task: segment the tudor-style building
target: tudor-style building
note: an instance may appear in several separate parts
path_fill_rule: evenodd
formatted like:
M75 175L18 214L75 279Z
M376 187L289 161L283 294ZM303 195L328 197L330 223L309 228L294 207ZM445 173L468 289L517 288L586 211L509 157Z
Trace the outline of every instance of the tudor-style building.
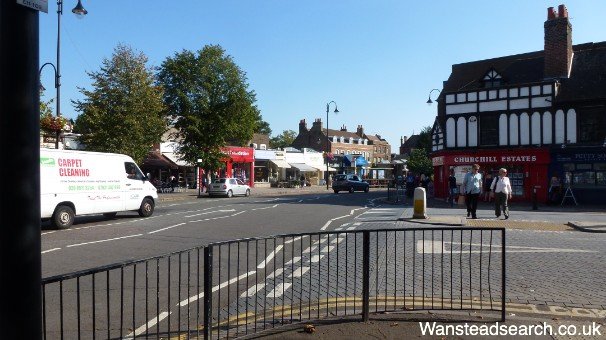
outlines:
M454 169L460 181L472 163L479 163L485 172L495 174L499 167L508 168L515 200L530 200L535 189L540 203L547 200L550 180L554 175L561 179L565 189L570 183L578 202L606 201L606 42L572 45L572 28L565 5L560 5L557 11L550 7L544 27L545 40L543 51L533 52L453 65L451 74L438 96L438 113L432 129L435 191L437 197L447 196L447 181L449 170Z

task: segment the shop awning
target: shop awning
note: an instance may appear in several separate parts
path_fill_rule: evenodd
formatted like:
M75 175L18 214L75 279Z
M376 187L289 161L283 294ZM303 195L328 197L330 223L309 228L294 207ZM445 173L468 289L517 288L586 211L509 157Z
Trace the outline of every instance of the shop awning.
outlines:
M317 172L318 170L318 169L303 163L290 163L291 166L297 169L302 172Z
M355 156L355 164L354 161L354 156L352 155L345 155L344 159L343 160L345 166L356 167L364 167L368 166L368 162L366 160L363 156ZM354 163L355 165L351 164Z
M327 170L325 166L323 167L315 167L318 171L322 171L323 172ZM332 167L328 167L328 171L331 172L335 172L338 170Z
M279 168L291 168L291 165L285 161L283 160L275 159L271 159L270 162L274 164Z
M169 159L177 165L180 166L192 166L185 161L179 160L179 156L177 154L170 152L163 152L162 154L167 158Z

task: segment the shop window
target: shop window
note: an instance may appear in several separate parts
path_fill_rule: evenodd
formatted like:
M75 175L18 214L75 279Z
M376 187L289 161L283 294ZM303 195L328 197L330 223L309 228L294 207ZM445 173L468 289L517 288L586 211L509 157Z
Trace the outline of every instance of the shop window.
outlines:
M593 165L593 169L596 170L606 170L606 163L596 163Z
M573 173L573 185L576 186L584 187L589 186L594 186L595 184L595 172L591 171L578 171Z
M569 171L567 172L573 171L575 170L575 166L574 163L564 163L563 166L563 170L565 171Z
M580 112L578 122L579 120L579 141L582 143L603 143L606 136L606 112L602 109L588 109Z
M498 126L498 119L497 115L481 115L480 118L480 144L484 146L489 145L497 145L499 141Z
M596 171L596 185L601 186L606 186L606 171Z
M577 164L576 166L576 170L590 170L592 169L592 165L590 164Z

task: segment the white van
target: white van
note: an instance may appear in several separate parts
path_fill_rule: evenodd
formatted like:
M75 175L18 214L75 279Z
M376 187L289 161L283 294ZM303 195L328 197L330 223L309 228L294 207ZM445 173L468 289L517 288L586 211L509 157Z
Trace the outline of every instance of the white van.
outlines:
M69 228L73 224L75 215L102 214L108 217L113 217L120 211L137 211L142 218L152 216L158 195L156 189L129 156L119 154L40 148L40 155L41 219L46 220L50 219L53 226L59 229Z

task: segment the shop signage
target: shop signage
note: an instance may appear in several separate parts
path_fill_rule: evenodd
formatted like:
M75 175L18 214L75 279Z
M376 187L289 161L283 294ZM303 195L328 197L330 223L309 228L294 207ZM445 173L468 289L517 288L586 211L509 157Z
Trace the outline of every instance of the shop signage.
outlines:
M17 0L16 3L45 13L48 13L48 1L46 0Z
M536 162L537 160L537 155L503 155L501 156L458 156L454 157L454 163L466 164L471 163L514 163L523 162L521 163Z
M561 162L587 162L602 161L606 161L606 153L602 152L601 153L576 153L560 154L556 154L556 161Z
M444 156L438 156L440 157L436 157L432 158L432 165L435 166L440 166L444 165Z
M237 162L254 162L253 153L254 148L240 147L226 147L222 148L222 152L228 156L232 161Z

